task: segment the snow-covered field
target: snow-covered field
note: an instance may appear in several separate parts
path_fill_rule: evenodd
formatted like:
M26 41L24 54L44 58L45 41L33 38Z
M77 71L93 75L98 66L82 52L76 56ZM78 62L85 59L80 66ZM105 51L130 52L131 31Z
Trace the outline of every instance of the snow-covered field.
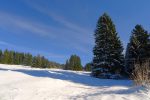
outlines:
M150 100L150 92L146 89L138 87L133 87L133 85L132 81L126 80L115 80L99 79L91 77L90 77L89 73L85 72L65 71L66 70L54 69L38 69L27 67L15 65L6 65L0 64L0 100Z

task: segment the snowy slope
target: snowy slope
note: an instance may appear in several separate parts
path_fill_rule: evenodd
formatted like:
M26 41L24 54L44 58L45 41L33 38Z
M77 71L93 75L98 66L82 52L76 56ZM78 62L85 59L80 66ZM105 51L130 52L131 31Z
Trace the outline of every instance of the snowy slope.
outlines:
M136 87L132 87L132 82L128 80L115 80L99 79L91 77L90 77L89 73L85 72L66 71L58 69L37 69L23 66L13 65L6 65L0 64L0 100L150 100L150 92L147 90L142 88Z

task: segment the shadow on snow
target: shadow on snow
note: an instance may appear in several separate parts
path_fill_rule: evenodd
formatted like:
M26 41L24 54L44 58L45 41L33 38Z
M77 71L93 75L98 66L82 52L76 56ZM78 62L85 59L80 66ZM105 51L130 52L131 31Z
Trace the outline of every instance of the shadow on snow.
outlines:
M31 69L33 70L23 69L8 69L0 68L0 70L9 71L7 70L15 71L30 75L36 77L46 77L50 78L63 80L70 81L76 83L85 84L83 85L92 86L102 86L106 87L113 86L129 86L133 83L131 81L123 80L111 80L110 82L110 79L100 79L92 77L84 73L82 74L68 71L62 70L57 70L59 71L55 70L35 70Z

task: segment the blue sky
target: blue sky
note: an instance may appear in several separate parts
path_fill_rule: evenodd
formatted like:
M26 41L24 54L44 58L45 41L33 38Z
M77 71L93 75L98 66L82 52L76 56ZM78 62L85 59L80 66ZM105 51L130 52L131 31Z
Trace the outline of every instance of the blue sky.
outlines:
M71 54L76 54L80 56L82 60L83 65L86 63L91 61L93 56L92 51L94 44L94 38L93 36L97 20L104 12L108 13L111 17L116 26L117 31L123 43L124 47L128 41L132 30L136 24L141 24L146 30L150 30L150 12L149 14L150 6L150 0L1 0L0 3L0 48L4 50L5 48L12 50L24 52L29 52L35 55L39 54L43 55L52 61L55 61L60 63L64 63Z

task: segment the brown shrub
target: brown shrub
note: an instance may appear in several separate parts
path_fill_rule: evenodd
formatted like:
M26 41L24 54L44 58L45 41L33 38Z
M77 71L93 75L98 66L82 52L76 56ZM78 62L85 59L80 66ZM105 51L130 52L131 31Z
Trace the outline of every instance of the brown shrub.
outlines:
M132 74L132 77L131 77L134 81L135 85L144 85L142 86L149 85L150 83L150 62L148 61L143 61L145 62L140 63L142 62L136 62L134 65L134 70Z

